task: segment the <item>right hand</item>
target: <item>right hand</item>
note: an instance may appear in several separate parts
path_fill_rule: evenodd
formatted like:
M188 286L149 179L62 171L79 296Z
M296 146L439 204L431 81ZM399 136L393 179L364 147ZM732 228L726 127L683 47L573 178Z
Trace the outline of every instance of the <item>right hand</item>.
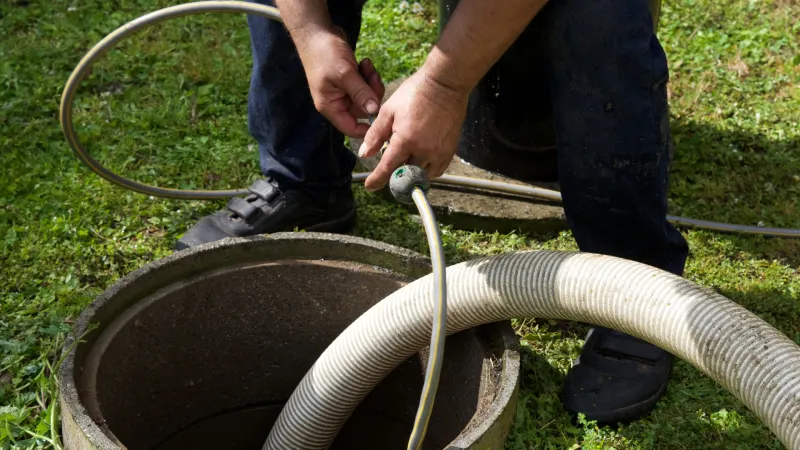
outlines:
M448 167L455 153L466 113L470 91L466 89L459 89L443 84L427 65L423 67L403 82L383 106L378 116L367 133L359 150L359 157L369 157L377 153L385 141L390 141L385 153L377 166L365 181L365 188L369 191L375 191L386 185L394 171L403 164L413 164L426 171L431 178L440 177Z
M342 29L337 26L333 29L320 31L311 36L296 43L305 70L315 107L325 117L342 133L353 138L363 138L369 128L368 124L356 122L357 120L377 114L385 89L380 76L369 59L365 59L358 63Z

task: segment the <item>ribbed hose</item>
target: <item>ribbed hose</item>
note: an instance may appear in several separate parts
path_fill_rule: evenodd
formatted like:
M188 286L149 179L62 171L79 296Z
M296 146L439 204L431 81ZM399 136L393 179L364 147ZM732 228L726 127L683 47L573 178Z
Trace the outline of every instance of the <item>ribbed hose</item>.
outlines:
M471 261L449 267L446 272L448 297L447 333L451 334L477 325L519 317L546 318L586 322L616 329L648 341L687 361L728 389L759 417L789 449L800 449L800 347L761 319L723 296L670 273L642 264L608 256L583 253L542 251L514 253ZM430 274L395 292L362 315L331 344L301 382L279 417L264 446L268 450L301 450L326 449L361 400L394 368L428 343L433 314L431 296L432 278Z

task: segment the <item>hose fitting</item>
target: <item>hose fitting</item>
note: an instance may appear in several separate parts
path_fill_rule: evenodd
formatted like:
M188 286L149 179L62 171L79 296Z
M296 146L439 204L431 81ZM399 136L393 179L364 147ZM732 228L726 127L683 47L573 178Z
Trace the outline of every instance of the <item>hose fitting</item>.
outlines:
M414 203L412 195L416 187L427 193L430 186L430 181L425 171L419 167L414 165L404 165L395 170L389 182L389 189L395 199L401 203L410 204Z

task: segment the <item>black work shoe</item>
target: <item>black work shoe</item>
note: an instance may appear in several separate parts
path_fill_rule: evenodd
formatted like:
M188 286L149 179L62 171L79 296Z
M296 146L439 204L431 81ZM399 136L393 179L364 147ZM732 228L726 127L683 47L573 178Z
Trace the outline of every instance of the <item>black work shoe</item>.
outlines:
M628 422L639 419L649 414L665 391L674 356L655 346L626 334L606 328L596 327L589 331L582 352L567 375L563 388L562 399L566 410L573 415L583 413L587 420L595 420L600 425L611 425Z
M243 198L234 196L228 203L225 209L203 218L177 242L175 249L179 250L230 237L241 237L299 229L310 231L341 233L349 231L355 225L356 213L355 203L351 189L344 189L332 204L322 204L300 190L280 190L273 182L258 179L247 189L252 193Z

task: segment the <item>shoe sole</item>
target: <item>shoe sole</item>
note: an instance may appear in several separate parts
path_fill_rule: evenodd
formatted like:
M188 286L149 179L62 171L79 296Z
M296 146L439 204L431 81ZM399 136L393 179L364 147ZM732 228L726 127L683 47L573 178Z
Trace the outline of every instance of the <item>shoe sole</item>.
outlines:
M650 414L655 406L666 391L666 385L663 385L654 395L635 404L625 407L595 415L590 417L584 413L587 421L596 421L598 426L613 426L619 424L626 424L643 418ZM565 410L572 416L573 421L577 421L577 414L583 411L575 411L565 406ZM565 399L562 396L562 404L566 405Z
M347 232L353 229L356 223L357 212L354 207L348 214L340 218L325 222L322 222L305 228L306 231L313 232L320 232L343 233Z

